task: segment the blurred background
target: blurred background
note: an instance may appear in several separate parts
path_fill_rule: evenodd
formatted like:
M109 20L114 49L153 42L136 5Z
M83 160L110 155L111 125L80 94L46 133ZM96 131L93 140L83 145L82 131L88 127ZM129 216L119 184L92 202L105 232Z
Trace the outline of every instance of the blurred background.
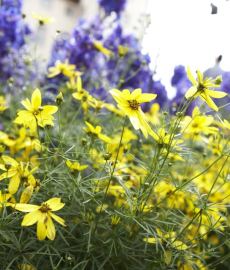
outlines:
M219 66L224 70L230 70L230 39L228 38L227 27L230 22L230 5L228 1L224 0L213 1L207 0L163 0L159 1L155 0L128 0L125 9L121 14L121 23L126 34L134 33L137 38L143 42L143 53L149 53L152 60L151 67L153 70L157 65L155 78L162 80L161 81L166 87L169 97L175 96L176 91L171 85L171 79L174 67L180 64L185 66L189 65L193 73L197 69L203 71L215 65L215 58L220 55L224 56ZM52 44L57 36L57 29L63 33L71 33L77 19L82 18L91 19L100 12L100 8L96 0L24 0L23 7L23 13L27 15L26 20L35 32L36 31L37 23L31 15L32 12L39 14L43 13L56 19L55 23L47 25L41 29L38 35L38 51L44 59L48 59ZM145 29L146 21L143 20L145 14L149 14L149 27Z

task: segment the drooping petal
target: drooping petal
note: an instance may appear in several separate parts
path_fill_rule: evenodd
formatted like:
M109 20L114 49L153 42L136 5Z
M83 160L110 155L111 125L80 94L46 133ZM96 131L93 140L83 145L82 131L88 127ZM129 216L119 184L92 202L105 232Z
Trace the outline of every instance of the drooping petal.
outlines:
M47 217L47 236L50 240L54 240L56 235L56 232L54 224L50 216L48 214Z
M27 204L31 197L32 196L34 187L31 185L27 187L23 192L20 199L20 203L25 204Z
M39 211L40 213L39 214L37 226L37 236L40 241L44 240L46 238L47 232L47 214L40 211Z
M9 184L9 188L8 186L9 191L11 194L15 194L17 191L19 187L20 181L20 179L19 174L15 174L11 179Z
M98 138L99 138L104 141L108 143L112 144L113 142L110 138L105 135L101 134L98 134Z
M9 178L13 176L18 172L15 171L8 171L10 172L6 172L1 175L0 176L0 181L6 178Z
M59 223L64 226L68 226L67 225L64 220L50 211L48 211L48 215L50 215L53 219Z
M36 108L41 107L41 93L39 89L38 88L33 92L32 96L31 101L33 108Z
M195 87L197 85L197 81L196 80L193 76L189 67L188 65L187 68L187 74L189 79Z
M205 100L206 102L213 110L218 111L219 110L215 103L213 101L210 97L206 91L203 92L205 93L201 95Z
M30 226L36 223L37 222L41 212L39 211L41 210L36 210L32 212L31 212L28 214L26 214L21 224L23 226Z
M197 87L196 86L192 86L192 88L191 86L187 92L186 92L185 96L187 99L195 95L197 91Z

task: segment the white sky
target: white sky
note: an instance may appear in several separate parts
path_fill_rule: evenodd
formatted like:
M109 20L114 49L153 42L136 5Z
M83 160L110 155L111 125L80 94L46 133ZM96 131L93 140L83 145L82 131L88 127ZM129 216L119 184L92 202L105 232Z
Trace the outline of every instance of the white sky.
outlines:
M159 52L157 63L157 74L156 79L160 79L168 91L169 98L174 96L174 88L172 88L170 82L173 72L175 66L181 64L185 66L189 65L194 74L197 69L204 71L208 68L214 65L216 57L222 54L223 58L221 64L221 68L230 72L230 1L222 0L149 0L147 12L151 13L151 24L148 29L143 42L144 52L149 52L153 63L152 68L155 66L154 61ZM211 16L211 2L218 7L218 13Z

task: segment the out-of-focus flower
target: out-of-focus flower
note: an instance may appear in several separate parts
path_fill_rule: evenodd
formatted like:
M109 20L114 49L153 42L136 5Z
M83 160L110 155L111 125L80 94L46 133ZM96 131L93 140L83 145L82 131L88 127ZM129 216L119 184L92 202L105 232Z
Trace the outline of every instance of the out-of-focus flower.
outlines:
M104 9L106 14L110 15L111 12L115 12L119 15L125 8L127 0L109 0L111 1L105 0L98 0L99 5Z
M19 112L18 113L18 117L13 121L18 124L22 124L26 127L29 127L32 131L36 130L37 126L37 124L42 127L46 126L44 125L49 125L53 126L54 124L52 120L53 118L52 114L56 113L59 107L55 106L47 105L42 107L41 104L42 99L41 97L41 93L39 89L36 89L33 93L32 95L31 102L27 98L26 100L21 102L22 104L27 110L23 110Z
M39 21L39 24L42 25L48 23L52 23L56 21L55 18L51 17L46 17L45 14L37 15L39 14L33 13L32 12L32 16Z

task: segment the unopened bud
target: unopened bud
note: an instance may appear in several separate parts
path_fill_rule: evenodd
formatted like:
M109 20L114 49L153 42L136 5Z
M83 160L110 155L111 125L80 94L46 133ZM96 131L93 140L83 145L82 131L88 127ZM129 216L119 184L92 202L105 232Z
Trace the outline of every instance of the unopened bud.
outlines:
M7 171L11 168L12 164L8 162L6 164L5 162L5 167Z
M215 82L216 85L220 85L222 82L222 76L220 75L216 77Z
M82 144L84 147L87 143L87 139L86 138L82 138Z
M12 77L9 78L9 83L13 84L14 82L14 78Z
M105 153L103 156L106 161L110 159L111 157L111 153Z
M53 125L47 124L44 126L49 130L52 126Z
M25 19L26 18L26 14L22 14L22 18Z
M43 111L45 109L42 107L38 107L39 112L40 111Z
M177 112L176 115L178 118L182 117L183 116L182 112Z
M87 101L88 97L89 94L85 91L82 97L82 101L84 102Z
M55 102L57 106L59 106L63 103L64 99L62 93L60 92L56 97Z

